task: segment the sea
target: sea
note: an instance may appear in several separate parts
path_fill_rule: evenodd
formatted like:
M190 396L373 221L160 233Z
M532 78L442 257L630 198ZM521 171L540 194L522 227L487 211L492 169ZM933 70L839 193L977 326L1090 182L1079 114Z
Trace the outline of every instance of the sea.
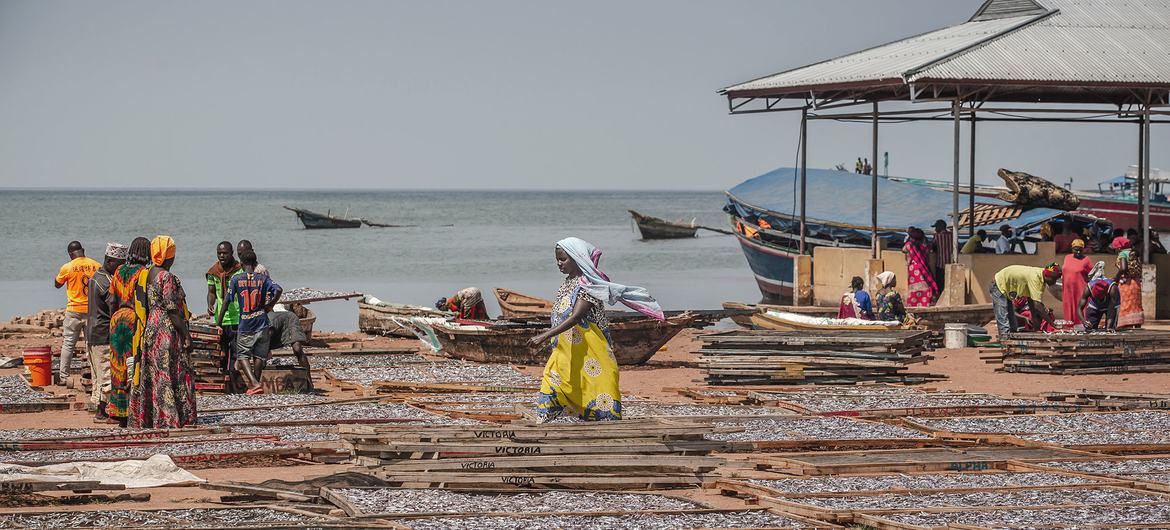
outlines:
M490 288L503 287L542 297L551 298L563 279L554 263L555 242L576 235L602 249L601 267L616 282L647 287L666 309L716 309L726 300L757 301L761 296L734 237L701 230L695 239L641 241L627 210L724 229L728 228L723 192L591 191L291 191L235 190L208 191L6 190L0 191L0 320L65 305L65 291L53 288L53 277L68 259L65 249L70 240L82 241L88 255L100 261L107 240L128 244L136 236L172 235L178 247L174 271L181 280L192 313L207 312L205 271L215 262L215 246L221 241L252 240L260 261L286 290L297 287L362 292L388 302L428 305L466 286L482 288L491 314L499 312ZM306 230L284 205L409 227ZM358 327L355 301L321 301L308 306L318 315L316 330L353 331Z

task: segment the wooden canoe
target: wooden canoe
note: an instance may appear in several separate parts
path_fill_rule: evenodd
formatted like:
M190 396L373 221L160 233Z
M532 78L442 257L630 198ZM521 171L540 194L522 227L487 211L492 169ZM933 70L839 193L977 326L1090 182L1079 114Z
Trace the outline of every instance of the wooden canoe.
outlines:
M909 314L919 319L918 325L933 329L943 329L946 323L959 323L983 326L994 320L994 311L991 304L967 304L963 306L906 308ZM757 313L747 314L732 314L731 318L738 324L749 327L760 327L764 329L780 329L768 327L769 321L756 318L756 314L762 314L769 310L802 314L812 316L836 316L837 308L813 306L786 306L762 304L747 304L735 302L725 302L722 307L729 311L740 311L754 308Z
M433 329L444 353L452 357L479 362L506 363L540 366L546 363L550 352L548 347L538 350L530 349L527 345L528 339L548 328L548 322L532 321L523 323L511 322L481 326L435 325ZM625 314L619 317L611 315L610 332L613 341L614 353L619 365L643 365L664 345L682 330L692 325L698 317L694 314L685 312L668 318L663 323L638 314Z
M548 300L520 293L506 289L497 287L493 290L501 310L501 318L510 319L514 318L547 317L552 313L552 302Z
M293 211L306 229L327 229L350 228L360 228L362 224L362 219L351 219L336 217L329 214L322 214L304 209L282 206L285 210Z
M410 338L416 338L414 331L395 320L407 317L451 317L455 314L424 306L384 303L373 304L363 300L358 302L358 322L359 330L368 334Z
M641 234L643 240L670 239L678 239L695 237L698 227L681 223L671 222L660 218L644 215L632 210L628 210L635 222Z

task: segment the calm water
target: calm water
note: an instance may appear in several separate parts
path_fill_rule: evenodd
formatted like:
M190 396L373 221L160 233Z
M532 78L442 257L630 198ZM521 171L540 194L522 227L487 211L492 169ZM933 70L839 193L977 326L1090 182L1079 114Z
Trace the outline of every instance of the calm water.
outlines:
M430 305L434 300L471 284L484 289L491 312L498 311L488 289L499 286L549 298L562 280L553 262L553 244L571 234L591 241L603 250L602 266L616 282L647 286L667 309L717 308L723 300L757 300L760 295L734 238L703 231L696 240L639 242L626 212L630 207L646 213L724 228L722 192L436 192L363 191L359 192L171 191L121 192L0 190L0 215L5 236L0 241L0 320L64 304L64 291L53 289L52 278L67 259L64 249L69 240L81 240L90 256L100 260L106 240L128 243L135 237L167 233L177 239L178 253L174 270L183 282L193 311L206 312L204 271L215 261L214 248L220 240L252 239L260 259L282 286L362 291L387 301ZM414 228L307 230L281 204L332 212L393 224L420 225ZM352 302L313 303L319 329L356 330L356 305Z

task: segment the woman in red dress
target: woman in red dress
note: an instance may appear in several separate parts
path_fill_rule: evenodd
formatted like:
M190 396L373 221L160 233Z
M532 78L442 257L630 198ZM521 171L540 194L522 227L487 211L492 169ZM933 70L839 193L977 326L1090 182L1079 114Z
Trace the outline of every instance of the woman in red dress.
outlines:
M1066 256L1063 263L1063 291L1062 295L1063 309L1063 318L1075 325L1081 324L1081 315L1078 307L1089 279L1090 272L1093 268L1093 262L1084 254L1085 244L1083 240L1077 239L1071 243L1072 253Z

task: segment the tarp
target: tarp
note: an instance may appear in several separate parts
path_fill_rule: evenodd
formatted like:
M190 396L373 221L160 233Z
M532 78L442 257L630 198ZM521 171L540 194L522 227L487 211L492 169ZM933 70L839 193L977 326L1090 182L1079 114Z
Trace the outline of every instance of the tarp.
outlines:
M115 462L77 462L34 467L9 464L0 464L0 483L17 480L54 482L67 481L98 481L104 484L123 485L128 488L136 488L195 485L206 481L175 465L169 456L159 454L144 460L131 460Z
M844 171L808 168L807 173L807 187L806 216L812 224L852 225L857 232L867 234L871 221L871 176ZM953 199L951 192L878 177L878 231L904 233L910 225L928 231L936 220L943 219L952 225ZM743 182L727 191L733 198L746 205L794 218L799 218L799 168L780 168ZM1020 219L1007 222L1012 226L1021 228L1065 213L1055 209L1037 208L1025 212ZM1008 204L998 199L976 196L976 204ZM969 204L968 194L960 193L960 209L966 209Z

